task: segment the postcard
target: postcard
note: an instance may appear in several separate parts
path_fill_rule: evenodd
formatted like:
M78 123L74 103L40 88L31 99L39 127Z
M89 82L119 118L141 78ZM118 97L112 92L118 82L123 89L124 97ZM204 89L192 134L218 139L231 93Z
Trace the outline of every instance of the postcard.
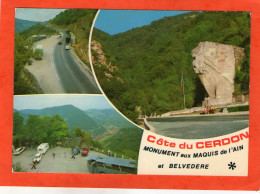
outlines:
M0 181L5 186L60 187L118 188L146 189L259 190L259 146L257 89L258 77L257 65L259 59L257 54L258 36L259 4L252 1L248 2L240 1L235 4L214 4L174 2L166 1L152 5L146 2L119 4L115 1L105 2L54 2L49 0L41 4L29 1L3 1L1 22L2 62L2 117L1 144L4 148L2 161Z

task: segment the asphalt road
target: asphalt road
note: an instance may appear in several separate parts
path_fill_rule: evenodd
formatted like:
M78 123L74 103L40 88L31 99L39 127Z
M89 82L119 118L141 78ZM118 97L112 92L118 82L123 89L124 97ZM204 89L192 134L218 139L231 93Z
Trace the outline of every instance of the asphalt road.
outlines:
M55 48L58 41L57 36L52 36L48 38L38 41L33 44L34 48L38 45L42 45L44 49L43 50L43 56L42 60L33 60L33 61L32 65L27 65L26 68L34 75L45 94L61 93L65 93L65 92L60 82L53 59L54 48Z
M62 45L56 44L53 55L54 57L54 62L58 76L65 93L79 93L96 94L100 94L100 92L96 85L91 80L86 73L82 70L74 59L72 55L70 50L66 50L65 48L66 44L64 32L63 31L63 35L60 41L62 41Z
M216 137L232 133L243 129L249 127L249 114L243 115L224 115L222 116L218 115L200 116L182 117L162 118L164 117L158 118L153 119L148 117L147 121L156 129L156 133L162 135L169 137L184 139L199 139Z

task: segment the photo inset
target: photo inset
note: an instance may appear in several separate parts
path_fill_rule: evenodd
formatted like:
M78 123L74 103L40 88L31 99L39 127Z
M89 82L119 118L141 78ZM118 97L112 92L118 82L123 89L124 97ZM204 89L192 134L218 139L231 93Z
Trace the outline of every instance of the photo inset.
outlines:
M15 14L15 34L14 89L14 95L35 94L51 94L72 93L95 94L101 94L93 76L89 61L88 48L88 43L91 26L97 10L77 9L45 9L23 8L17 8Z
M120 10L100 10L94 25L91 43L92 62L97 79L104 93L119 111L132 121L149 130L164 136L186 139L196 139L216 137L232 133L249 127L249 101L250 17L250 12L177 11Z
M13 136L13 156L12 160L13 172L61 173L78 173L111 174L136 174L139 150L143 131L128 121L117 112L107 101L104 96L98 95L19 95L14 97Z

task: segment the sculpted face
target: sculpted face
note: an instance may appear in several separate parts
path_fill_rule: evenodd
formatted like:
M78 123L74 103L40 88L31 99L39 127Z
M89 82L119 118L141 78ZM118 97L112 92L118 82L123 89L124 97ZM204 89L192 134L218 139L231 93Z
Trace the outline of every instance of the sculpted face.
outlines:
M205 66L205 64L201 57L202 56L196 55L195 58L192 63L193 65L193 66L195 73L199 74L203 74L207 72Z

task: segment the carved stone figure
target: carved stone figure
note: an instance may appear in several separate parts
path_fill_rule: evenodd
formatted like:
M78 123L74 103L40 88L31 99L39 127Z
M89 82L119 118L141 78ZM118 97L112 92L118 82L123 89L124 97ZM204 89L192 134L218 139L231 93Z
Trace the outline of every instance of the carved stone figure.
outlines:
M193 66L195 73L197 73L208 94L208 98L205 98L204 104L205 106L216 105L224 105L232 103L232 95L234 91L234 86L235 66L238 65L239 60L244 56L243 48L212 42L205 41L207 42L200 42L196 48L192 50L192 56L196 58L193 62Z

